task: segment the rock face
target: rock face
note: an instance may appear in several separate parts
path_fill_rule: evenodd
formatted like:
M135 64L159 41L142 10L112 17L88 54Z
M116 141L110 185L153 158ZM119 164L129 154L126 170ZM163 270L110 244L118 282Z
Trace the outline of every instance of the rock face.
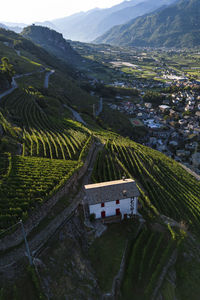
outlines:
M81 57L71 46L63 37L62 34L59 33L54 30L47 28L49 27L37 26L33 25L25 28L24 29L21 34L24 37L39 45L54 55L63 60L69 64L73 64L77 65L82 59Z
M85 300L90 299L95 300L100 299L101 294L96 280L94 272L87 257L89 233L84 227L78 216L76 216L70 220L54 238L45 252L41 255L40 259L42 262L38 267L42 282L43 288L47 297L51 299L81 299Z

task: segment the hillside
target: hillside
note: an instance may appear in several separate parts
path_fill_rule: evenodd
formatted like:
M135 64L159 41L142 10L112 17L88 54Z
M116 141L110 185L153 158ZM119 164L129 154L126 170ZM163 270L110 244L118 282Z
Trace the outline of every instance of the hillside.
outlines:
M18 87L10 94L0 99L0 126L1 130L0 141L0 152L2 165L0 182L1 188L1 200L5 203L7 193L10 194L10 209L14 204L17 198L23 198L21 186L18 191L11 188L15 186L15 177L14 173L22 167L21 172L30 172L27 178L27 192L24 188L24 196L25 206L16 211L13 207L13 213L9 214L5 206L1 212L1 230L6 227L16 222L17 218L21 217L25 220L29 214L34 201L40 198L39 194L45 197L59 187L65 176L69 176L81 164L79 157L82 150L89 137L89 130L78 124L74 123L68 106L81 110L85 110L88 114L92 114L92 106L97 100L79 88L77 83L69 74L69 66L57 59L46 51L20 36L10 31L2 30L0 36L0 57L8 56L8 60L2 58L2 67L1 71L5 73L4 69L11 73L16 72L15 80L17 81ZM42 184L43 176L40 170L46 170L50 168L49 175L53 172L54 164L56 167L56 160L53 164L54 159L60 161L59 170L55 167L55 172L61 172L61 175L54 175L58 179L57 184L53 176L46 184ZM44 88L45 78L49 71L49 67L54 67L55 72L51 77L48 89ZM38 177L39 189L35 188L36 195L32 194L31 190L33 191L29 183L32 185L34 180L31 180L31 175ZM12 168L11 176L8 180L10 183L13 179L13 184L7 186L7 177L9 177ZM5 191L10 187L10 192ZM64 169L62 174L62 164Z
M176 4L174 4L169 7L159 10L156 12L142 17L138 17L137 19L123 25L114 27L109 31L100 37L96 39L96 43L109 43L115 45L151 47L177 47L181 48L186 47L191 48L200 45L200 18L199 20L200 2L197 0L181 0Z
M67 74L73 75L74 71L67 63L65 64L59 59L52 55L44 49L35 45L33 42L24 38L20 35L15 33L12 31L0 28L0 40L1 44L0 51L1 57L5 56L9 58L11 63L15 66L15 69L18 74L24 73L41 68L42 66L45 67L58 68L63 71L69 73Z
M50 21L56 26L58 32L59 31L62 32L65 38L79 41L88 42L93 40L104 33L112 27L116 25L125 23L132 19L144 14L152 11L163 5L167 5L172 3L176 0L164 0L160 1L150 0L132 0L130 1L124 1L119 4L107 9L94 9L87 12L83 12L64 18Z
M2 70L15 71L18 86L8 95L0 97L0 223L0 300L76 299L81 300L91 299L98 300L106 297L128 300L188 299L198 300L200 291L200 247L199 243L200 209L199 203L200 183L174 160L157 151L138 143L127 137L129 129L128 118L118 112L114 113L107 107L96 119L93 115L93 107L100 101L81 89L72 69L65 63L32 42L10 31L1 29L0 34L0 57L2 61ZM134 178L140 192L139 201L139 214L116 224L109 224L106 228L101 222L95 222L86 212L84 206L84 184L122 179L122 176ZM19 219L23 222L34 265L29 266ZM46 76L50 75L48 88L43 86ZM127 89L125 95L138 94L135 90ZM83 117L85 124L75 121L78 115ZM113 99L116 91L107 87ZM125 266L119 281L120 266ZM121 127L123 136L116 132ZM49 75L51 68L56 72ZM100 89L107 88L101 83ZM116 90L121 92L122 87ZM6 56L8 60L2 58Z
M40 46L48 51L52 54L68 63L69 64L74 65L78 65L80 64L82 60L81 56L77 53L63 37L62 34L59 33L54 30L47 28L48 27L38 26L33 25L31 26L25 27L21 33L21 35L25 38L30 40L36 44L40 45Z

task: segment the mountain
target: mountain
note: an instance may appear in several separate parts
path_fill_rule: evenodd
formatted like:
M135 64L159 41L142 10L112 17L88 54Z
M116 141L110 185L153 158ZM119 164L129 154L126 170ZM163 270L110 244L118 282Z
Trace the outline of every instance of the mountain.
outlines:
M52 22L48 21L43 21L45 22L35 22L34 25L40 26L47 27L54 30L58 31L58 29ZM23 26L26 27L28 26Z
M0 28L7 29L9 28L4 24L0 23Z
M77 53L63 37L62 34L59 33L54 30L41 26L32 25L27 27L23 29L22 33L22 36L32 41L48 51L59 58L63 60L69 64L75 65L79 64L82 60L81 56Z
M132 19L145 14L153 11L159 7L163 5L168 5L174 2L176 0L163 0L159 1L153 0L132 0L130 1L125 1L119 4L107 9L98 9L98 8L85 12L81 12L68 17L51 21L66 38L79 41L88 42L93 40L104 33L112 27L116 25L122 24Z
M0 98L0 245L0 300L77 299L102 299L114 289L112 299L132 299L181 299L197 300L200 293L200 271L199 267L200 251L199 237L200 221L199 197L200 191L200 183L178 163L162 153L135 142L125 134L126 138L116 133L115 125L110 126L107 120L111 119L128 129L119 112L110 110L105 102L103 112L97 119L93 118L93 107L98 104L96 99L80 89L79 84L67 74L68 65L32 42L8 30L0 29L0 55L3 67L8 69L10 63L18 75L16 79L18 86L7 95ZM100 182L121 180L122 176L125 186L111 204L107 200L113 192L113 182L109 191L96 206L105 218L102 222L116 222L105 226L95 219L95 215L90 213L84 190L84 184L93 183L102 189ZM134 179L140 192L138 207L139 211L138 217L133 214L137 208L133 201L127 206L130 189L126 189L126 178ZM85 112L82 116L87 125L72 120L73 116L80 116L80 111ZM50 74L49 86L44 88L44 83ZM125 210L129 213L127 219L121 220ZM26 233L28 243L24 243L22 231ZM112 217L105 215L108 210L112 213ZM25 246L30 252L30 256L26 255ZM49 67L54 68L55 72L49 72ZM128 114L124 119L130 123ZM121 273L119 281L115 275ZM69 106L79 111L73 111Z
M19 24L15 23L0 23L0 28L2 28L14 31L14 32L19 33L22 31L23 28L24 27Z
M200 45L200 4L199 0L181 0L171 6L160 9L155 12L138 18L120 26L116 26L100 37L95 40L96 43L109 43L114 45L133 46L167 47L192 47Z

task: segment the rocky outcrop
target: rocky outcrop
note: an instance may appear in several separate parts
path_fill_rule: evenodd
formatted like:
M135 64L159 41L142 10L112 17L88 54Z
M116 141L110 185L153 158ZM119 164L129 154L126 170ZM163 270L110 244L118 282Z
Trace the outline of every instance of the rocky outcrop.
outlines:
M82 59L80 55L71 47L70 43L65 40L62 35L54 30L47 28L49 27L37 26L33 25L25 28L24 29L21 34L26 38L31 40L35 43L38 44L46 50L69 64L76 65L80 63Z
M88 251L90 236L89 232L82 222L81 217L81 208L77 213L54 237L48 244L49 247L39 256L40 262L38 269L43 287L43 289L48 299L89 299L93 300L100 299L100 293L94 271L88 258ZM59 247L54 248L54 243L59 244Z

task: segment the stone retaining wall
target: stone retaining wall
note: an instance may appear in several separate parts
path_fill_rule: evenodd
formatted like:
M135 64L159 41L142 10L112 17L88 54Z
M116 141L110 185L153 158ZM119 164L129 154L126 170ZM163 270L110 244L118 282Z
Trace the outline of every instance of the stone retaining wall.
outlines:
M76 189L77 183L78 185L78 180L84 175L87 170L89 164L94 150L95 148L95 144L94 142L91 146L86 159L84 165L75 172L66 183L62 188L61 188L47 201L36 211L31 215L25 223L24 225L25 229L27 235L45 218L53 207L58 201L59 199L68 193L70 188ZM21 229L19 224L19 227L15 232L0 239L0 251L5 251L12 247L14 247L22 242L23 239Z

